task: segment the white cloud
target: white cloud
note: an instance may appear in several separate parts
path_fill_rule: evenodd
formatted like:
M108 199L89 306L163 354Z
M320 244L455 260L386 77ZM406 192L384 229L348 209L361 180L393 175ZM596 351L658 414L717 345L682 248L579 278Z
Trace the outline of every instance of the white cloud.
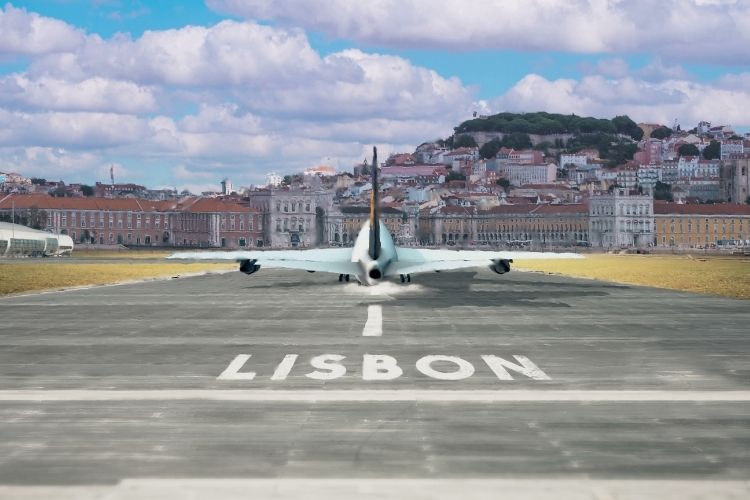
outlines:
M0 146L37 146L98 149L114 146L134 143L148 136L147 123L134 116L108 113L79 112L75 113L55 112L31 113L16 111L10 111L0 108Z
M586 53L653 52L686 60L742 64L750 61L750 2L710 0L665 0L656 4L651 0L507 0L500 2L493 0L442 0L438 8L432 0L371 0L366 3L344 0L208 0L207 4L216 10L252 19L269 19L323 33L332 37L385 46L455 49L546 50Z
M73 27L62 21L28 12L24 9L18 9L7 3L4 8L0 8L0 54L25 55L35 55L73 50L82 44L84 36L82 31Z
M280 86L293 84L324 69L321 58L310 46L303 32L277 29L252 23L224 21L210 27L193 26L161 31L147 31L137 40L121 34L105 41L97 35L90 35L78 49L64 54L50 54L35 61L30 70L32 75L51 75L61 78L80 80L92 76L101 76L118 80L127 80L142 83L202 87L243 85L248 83ZM342 78L348 75L338 67Z
M82 81L74 82L47 77L32 79L20 74L13 74L0 79L0 102L15 107L29 107L47 110L66 111L106 111L120 113L141 113L156 110L157 102L152 89L140 86L131 82L115 81L100 77L93 77Z
M98 167L103 161L100 155L85 151L71 151L61 148L35 147L0 147L0 160L4 170L16 171L30 177L38 177L50 180L62 180L71 181L71 176L80 176Z
M175 166L171 168L172 178L182 181L186 180L207 179L211 179L217 176L213 173L202 171L192 171L188 169L185 165L180 164Z
M738 86L731 88L729 84L710 84L679 80L668 80L656 83L632 77L614 80L598 76L587 76L580 80L568 79L549 80L539 75L531 74L523 78L507 92L490 103L495 111L544 111L606 117L626 114L637 121L671 124L676 118L682 124L692 126L703 120L729 124L740 127L750 126L750 116L745 111L750 105L750 88Z
M242 100L246 106L264 112L279 115L305 116L320 119L343 117L364 119L380 117L388 117L392 119L449 119L454 116L467 113L472 107L472 93L456 78L444 78L432 70L414 65L402 57L367 53L352 49L326 56L325 62L333 67L344 66L357 68L362 75L359 80L312 79L295 88L274 88L262 89Z

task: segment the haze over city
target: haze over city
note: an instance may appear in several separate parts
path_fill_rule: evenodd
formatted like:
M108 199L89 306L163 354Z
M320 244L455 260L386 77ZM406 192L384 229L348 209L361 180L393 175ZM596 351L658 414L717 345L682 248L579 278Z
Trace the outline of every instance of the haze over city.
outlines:
M112 164L117 181L197 191L215 189L220 178L230 177L236 186L262 183L270 170L284 175L323 163L345 171L363 160L372 146L378 144L384 158L391 152L412 151L419 143L451 135L455 126L473 115L510 111L544 111L607 118L626 114L636 121L694 128L701 120L730 125L742 133L750 128L750 51L750 4L741 1L677 0L661 2L560 1L462 2L392 2L222 0L159 2L121 0L9 1L0 11L0 169L33 176L90 183L108 181Z

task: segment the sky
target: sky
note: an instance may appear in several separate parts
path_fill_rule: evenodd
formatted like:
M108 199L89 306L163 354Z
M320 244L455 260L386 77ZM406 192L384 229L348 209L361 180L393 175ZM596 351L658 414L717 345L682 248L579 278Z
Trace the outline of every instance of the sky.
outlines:
M15 0L0 5L0 171L69 182L109 182L109 168L114 166L115 182L135 182L153 188L216 190L224 177L237 187L264 183L267 172L287 174L325 163L345 172L367 157L375 144L383 158L390 152L411 152L419 143L449 136L459 123L477 113L548 111L609 118L626 113L636 121L691 128L702 120L750 131L750 0L282 0Z

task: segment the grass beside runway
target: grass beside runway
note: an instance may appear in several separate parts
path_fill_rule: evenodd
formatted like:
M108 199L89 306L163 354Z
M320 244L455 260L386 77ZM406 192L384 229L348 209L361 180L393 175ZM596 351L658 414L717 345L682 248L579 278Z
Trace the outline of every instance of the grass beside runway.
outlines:
M6 261L0 261L0 295L5 295L40 290L57 289L90 285L101 285L206 272L211 272L236 269L236 263L214 263L202 262L192 263L170 262L139 262L123 255L109 262L93 261L89 262L83 261L67 262L63 259L29 259Z
M680 255L626 255L592 254L581 260L526 260L518 259L513 263L517 269L539 271L574 277L588 278L619 283L648 286L736 298L750 299L750 259L737 257L715 257Z

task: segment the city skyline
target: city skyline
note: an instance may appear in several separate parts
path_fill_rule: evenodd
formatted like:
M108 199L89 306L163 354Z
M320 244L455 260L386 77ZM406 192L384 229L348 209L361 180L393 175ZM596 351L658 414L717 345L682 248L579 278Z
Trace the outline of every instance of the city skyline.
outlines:
M742 111L750 106L749 4L729 1L611 2L474 2L470 11L460 2L446 1L439 10L426 2L372 2L354 7L351 2L279 2L224 0L153 3L121 0L67 0L45 1L8 2L0 15L0 149L0 170L14 170L26 175L92 183L109 181L109 166L114 165L117 181L200 191L215 187L226 176L237 186L263 182L266 172L289 173L324 163L346 171L376 143L384 153L412 150L420 142L450 135L452 128L475 112L546 111L605 117L627 114L637 121L694 126L702 119L748 131L750 118Z

